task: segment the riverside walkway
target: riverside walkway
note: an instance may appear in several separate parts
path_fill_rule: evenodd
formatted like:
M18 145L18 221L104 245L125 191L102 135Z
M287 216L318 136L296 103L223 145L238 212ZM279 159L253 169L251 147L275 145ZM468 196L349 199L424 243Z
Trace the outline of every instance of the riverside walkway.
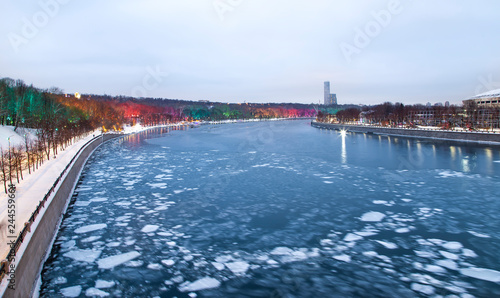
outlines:
M489 143L491 144L500 145L500 133L496 131L473 131L475 132L460 130L443 130L434 127L426 128L411 128L389 127L370 125L351 124L331 123L325 123L313 121L310 123L313 127L325 129L344 130L352 132L367 133L396 136L418 138L437 139L464 142Z
M15 197L15 233L8 232L8 198L6 194L2 192L0 196L0 259L4 260L10 249L9 240L16 240L7 237L13 235L17 237L30 217L37 207L39 203L43 198L68 164L83 145L93 138L92 133L71 145L64 150L59 152L56 158L46 161L33 173L23 172L24 179L19 182L13 181L16 188ZM98 135L101 133L97 132L93 135Z

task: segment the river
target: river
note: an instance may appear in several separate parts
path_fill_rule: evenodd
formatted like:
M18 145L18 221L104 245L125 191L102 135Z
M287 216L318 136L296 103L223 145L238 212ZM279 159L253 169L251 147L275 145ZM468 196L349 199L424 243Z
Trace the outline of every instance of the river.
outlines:
M309 121L297 120L201 126L193 129L175 130L171 128L155 129L106 143L94 153L85 167L42 274L41 297L82 297L86 296L143 297L411 297L438 295L456 297L500 297L500 150L493 147L350 133L345 134L311 127Z

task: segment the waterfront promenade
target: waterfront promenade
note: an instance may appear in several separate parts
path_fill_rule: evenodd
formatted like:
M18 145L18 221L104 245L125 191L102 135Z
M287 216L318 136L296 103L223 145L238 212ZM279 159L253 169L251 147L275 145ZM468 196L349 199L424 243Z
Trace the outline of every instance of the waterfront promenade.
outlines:
M314 127L323 129L344 130L352 132L397 136L418 138L437 139L466 142L487 143L500 145L500 133L496 132L476 131L441 130L436 128L403 128L395 127L397 128L371 125L349 124L342 124L324 123L313 121L310 123Z
M15 199L15 235L17 236L24 227L24 223L28 221L31 215L45 195L80 148L93 138L93 134L90 134L76 142L59 153L56 158L46 161L32 174L24 173L24 180L14 184L16 188ZM7 238L10 234L7 233L7 204L7 196L3 191L0 197L0 223L1 227L0 238L0 256L2 260L6 257L10 249ZM94 135L100 134L98 131Z

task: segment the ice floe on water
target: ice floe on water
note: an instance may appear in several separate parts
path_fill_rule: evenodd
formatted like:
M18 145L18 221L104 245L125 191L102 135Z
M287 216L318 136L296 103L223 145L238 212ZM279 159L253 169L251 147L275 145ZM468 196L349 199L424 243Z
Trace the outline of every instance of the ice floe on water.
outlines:
M167 259L169 260L161 260L161 263L166 266L169 267L173 266L175 263L175 261L171 259Z
M163 267L159 264L155 263L151 264L148 264L147 268L153 270L161 270L162 268Z
M102 198L94 198L89 201L91 202L104 202L108 200L108 198L100 197Z
M235 262L230 262L223 264L236 275L242 275L246 273L249 268L250 265L246 262L242 261L233 261Z
M428 264L423 267L425 271L431 272L434 273L445 274L447 272L444 268L437 265L432 265Z
M459 250L464 247L463 246L461 243L454 241L449 241L451 242L446 242L442 244L442 247L447 249L450 250L455 251Z
M113 281L112 281L100 280L100 279L95 282L95 288L101 289L106 288L110 288L114 286L115 286L116 283Z
M396 249L399 247L396 244L391 242L385 241L376 240L376 242L388 249Z
M91 201L83 201L77 200L79 201L76 201L74 205L76 206L83 207L88 206L90 205Z
M395 202L393 201L377 200L372 201L373 204L380 205L384 205L389 207L395 205Z
M453 177L460 177L458 178L466 177L466 175L465 174L461 172L451 171L443 171L439 173L438 174L438 175L444 178Z
M473 231L470 230L467 232L474 236L481 238L491 238L491 236L481 233L480 233Z
M77 250L73 250L66 253L63 256L70 258L76 261L93 263L91 262L93 262L99 257L102 251L90 250L84 249L81 249Z
M63 277L64 276L60 276L58 277L54 280L55 285L56 284L63 284L67 283L67 278Z
M166 189L167 187L167 183L147 183L147 186L148 184L151 188L155 188Z
M448 259L453 260L455 261L459 259L459 256L456 254L445 251L440 250L439 253L444 257Z
M437 260L436 263L439 266L452 270L456 270L458 269L458 265L455 261L448 259L444 259L446 260Z
M339 261L347 262L351 262L351 256L344 254L340 255L333 256L333 258Z
M82 243L93 242L101 238L101 236L91 236L86 238L85 238L81 240Z
M192 292L204 290L211 289L219 287L221 283L216 279L211 277L205 277L200 279L193 282L186 282L182 284L178 287L181 292Z
M88 297L106 297L110 295L110 294L104 291L100 290L96 288L89 288L85 291L85 295Z
M398 233L402 234L403 233L409 233L411 230L410 229L406 227L402 227L402 228L395 229L395 232Z
M108 226L105 224L91 224L93 225L82 226L84 227L77 228L74 232L78 234L82 233L86 233L91 232L98 230L104 229Z
M148 225L144 226L141 230L141 232L148 233L154 232L159 229L159 226L157 225Z
M82 286L77 285L79 286L74 286L63 288L60 291L61 294L65 297L79 297L82 291Z
M139 257L141 255L140 253L136 251L132 251L132 252L125 253L108 257L99 260L97 261L99 269L110 269Z
M437 256L436 254L430 251L422 251L416 250L414 251L417 256L424 258L436 258Z
M215 262L211 262L211 263L216 269L220 271L225 269L225 265L223 263Z
M433 295L435 292L435 288L429 285L427 285L416 283L412 283L411 285L411 289L417 292L419 292L426 295Z
M293 250L287 247L277 247L271 251L270 254L273 255L291 255L293 252Z
M277 259L282 263L296 262L305 260L309 258L315 257L319 255L318 248L309 249L305 248L301 248L296 250L286 247L275 247L270 253L270 255L279 257Z
M492 282L499 283L500 283L500 272L495 270L488 269L482 268L463 268L465 269L460 269L460 273L467 276L474 278Z
M359 235L353 233L349 233L347 234L346 234L343 240L347 242L357 241L363 239L363 237Z
M360 220L366 222L379 222L383 220L386 216L385 214L380 212L375 211L371 211L366 213L365 213L361 216Z

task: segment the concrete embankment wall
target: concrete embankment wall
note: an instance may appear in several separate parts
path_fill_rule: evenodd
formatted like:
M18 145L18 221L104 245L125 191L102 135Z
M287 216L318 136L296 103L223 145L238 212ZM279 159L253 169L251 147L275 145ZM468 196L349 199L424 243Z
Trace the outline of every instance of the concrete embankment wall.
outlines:
M351 125L339 124L332 124L312 122L313 127L328 129L344 130L352 132L369 133L418 138L427 138L447 140L463 142L497 143L500 145L500 134L496 133L465 132L452 131L436 130L410 129L395 128Z
M46 255L50 250L53 238L57 232L60 220L64 212L74 188L76 182L79 178L81 171L91 153L101 144L105 141L121 136L117 134L108 134L98 138L84 148L74 162L63 181L59 185L51 201L46 203L45 210L42 216L37 217L38 223L32 229L31 238L24 241L29 241L27 244L23 243L26 247L20 258L16 256L15 281L15 290L9 289L6 290L3 297L31 297L35 284L39 276L41 267Z

